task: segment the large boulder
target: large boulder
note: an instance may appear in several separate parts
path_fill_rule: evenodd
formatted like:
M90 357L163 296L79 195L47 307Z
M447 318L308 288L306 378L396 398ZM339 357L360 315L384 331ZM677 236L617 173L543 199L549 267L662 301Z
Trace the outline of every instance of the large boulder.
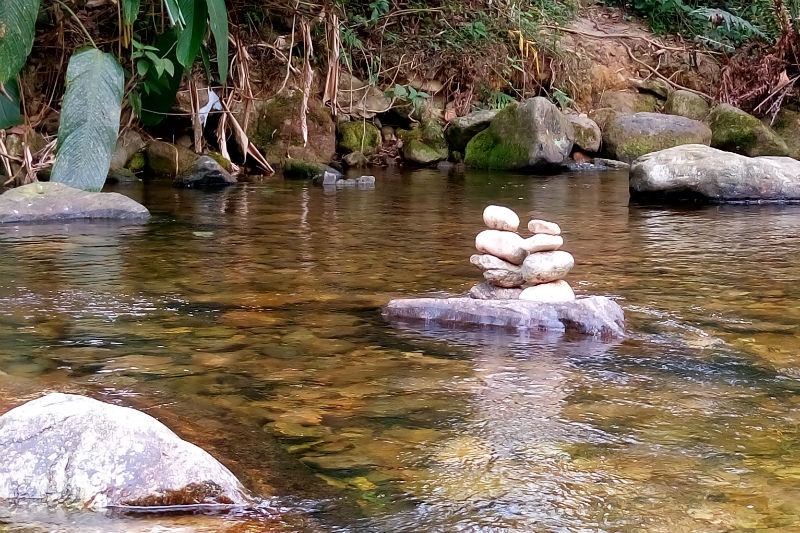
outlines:
M173 179L182 173L190 170L199 156L189 149L178 145L163 141L155 140L151 140L147 145L145 151L145 168L149 176L160 178L168 178Z
M119 193L86 192L60 183L50 182L37 182L12 189L0 195L0 224L36 222L58 222L67 220L88 219L146 220L150 215L149 211L139 203Z
M675 115L667 115L655 113L636 113L632 115L622 115L613 119L603 132L603 140L604 152L613 159L630 163L637 158L645 154L684 144L704 144L708 145L711 141L711 130L702 122Z
M561 165L566 161L572 150L574 132L571 124L553 103L542 97L536 97L517 103L512 103L497 114L488 128L479 133L466 145L465 162L470 167L512 170L530 169L535 167Z
M489 326L538 331L560 331L571 330L590 335L606 337L622 337L624 333L624 314L620 306L610 299L600 296L592 296L565 302L546 303L515 299L493 300L474 298L424 298L391 300L384 310L384 315L390 318L431 322L447 325L466 326Z
M641 112L656 112L658 105L658 99L654 96L650 94L643 94L635 91L619 90L611 90L603 93L600 98L596 108L610 108L620 114L631 114Z
M722 103L713 108L705 120L712 132L711 147L752 157L759 156L784 156L789 155L789 150L786 144L775 131L763 123L757 118L729 104Z
M360 152L365 155L370 155L378 151L382 143L382 135L380 130L373 124L362 120L339 123L338 128L338 147L341 153L347 154L355 152Z
M217 505L246 504L251 501L242 485L230 471L199 447L182 440L165 426L147 414L77 395L53 393L22 405L0 416L0 499L15 503L31 501L97 510L112 506L172 506L206 504Z
M334 122L329 111L318 98L309 98L306 123L307 127L308 141L304 143L302 125L300 120L303 96L301 91L295 90L268 100L255 100L235 105L232 111L240 124L245 125L245 115L248 115L246 132L250 140L263 154L270 163L282 166L290 159L320 164L328 164L333 158L336 151L336 135Z
M777 115L772 126L774 130L786 144L789 150L788 155L796 159L800 159L800 111L788 108L782 108Z
M574 134L574 145L581 150L587 152L599 152L602 139L602 133L600 128L596 122L584 115L578 115L570 114L565 116L572 126Z
M416 124L409 130L397 130L397 136L403 141L402 152L405 160L418 165L426 165L447 159L449 154L448 147L441 125L437 121L430 119L426 119L420 124Z
M173 182L173 186L180 188L191 188L214 189L226 187L237 183L237 179L234 177L214 159L208 156L199 156L192 165L192 166L178 176Z
M451 151L463 154L467 144L474 136L489 127L491 122L499 112L499 110L479 110L454 119L450 122L446 131L446 135Z
M670 92L665 104L664 112L668 114L681 116L695 120L704 120L708 114L709 110L709 105L703 97L695 93L683 89Z
M630 190L632 197L650 200L724 202L780 202L800 200L800 161L785 157L775 157L765 156L752 158L723 151L703 145L685 145L642 156L632 165L630 173Z

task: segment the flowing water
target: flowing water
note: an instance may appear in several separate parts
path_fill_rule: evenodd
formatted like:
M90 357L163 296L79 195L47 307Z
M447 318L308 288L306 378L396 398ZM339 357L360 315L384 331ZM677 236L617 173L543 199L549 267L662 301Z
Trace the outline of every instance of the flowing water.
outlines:
M0 531L220 531L449 533L454 532L549 532L800 531L800 373L799 322L800 206L746 206L682 209L628 205L626 173L614 172L535 177L479 173L451 174L429 171L379 174L375 190L346 189L333 193L300 182L264 181L213 193L177 190L156 183L119 189L150 207L154 216L146 225L74 224L0 228L0 407L2 411L50 390L77 392L145 410L220 459L265 500L258 509L225 516L117 516L15 508L0 510ZM610 295L626 309L628 338L609 342L573 335L431 328L386 323L380 309L392 297L461 294L481 278L468 261L484 207L491 202L560 223L577 265L568 278L577 293Z

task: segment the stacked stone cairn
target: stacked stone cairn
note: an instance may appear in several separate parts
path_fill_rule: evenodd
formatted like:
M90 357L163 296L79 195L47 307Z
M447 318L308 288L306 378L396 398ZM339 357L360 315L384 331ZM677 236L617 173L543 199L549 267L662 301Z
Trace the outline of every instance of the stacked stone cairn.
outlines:
M490 205L483 211L483 219L488 229L479 233L476 238L476 249L481 253L470 256L470 262L482 271L486 282L473 288L470 292L472 297L486 299L517 299L551 303L575 300L575 295L569 284L563 279L574 266L574 257L569 253L560 249L563 244L559 224L533 218L528 224L528 229L533 235L524 239L517 231L520 223L518 215L512 210L502 206Z

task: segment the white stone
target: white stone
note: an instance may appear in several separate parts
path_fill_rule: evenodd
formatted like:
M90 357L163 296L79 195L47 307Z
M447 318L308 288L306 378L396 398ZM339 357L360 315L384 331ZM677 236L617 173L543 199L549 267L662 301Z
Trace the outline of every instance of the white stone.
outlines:
M561 235L561 230L559 225L553 222L546 221L537 219L534 219L529 222L527 227L529 231L535 234Z
M485 224L489 229L493 229L514 232L518 230L520 222L518 215L510 209L505 207L494 205L488 205L483 212L483 219Z
M537 284L546 283L562 279L574 267L574 258L569 252L558 250L560 251L540 252L530 254L524 261L522 268L522 275L526 282L533 284Z
M524 239L519 235L515 233L507 231L491 230L485 230L476 235L476 247L479 252L493 255L516 265L521 265L528 253L522 246Z
M476 266L482 271L497 269L502 269L520 272L521 267L508 262L493 255L487 254L473 254L470 258L470 263Z
M547 303L563 302L575 300L575 295L569 284L562 279L557 281L540 284L525 288L519 296L519 299Z
M558 250L563 244L563 240L562 236L540 233L523 240L523 248L530 253L545 251L551 251Z
M520 269L518 266L516 270L496 269L490 269L483 272L484 279L491 284L497 287L506 288L512 288L521 286L524 282Z

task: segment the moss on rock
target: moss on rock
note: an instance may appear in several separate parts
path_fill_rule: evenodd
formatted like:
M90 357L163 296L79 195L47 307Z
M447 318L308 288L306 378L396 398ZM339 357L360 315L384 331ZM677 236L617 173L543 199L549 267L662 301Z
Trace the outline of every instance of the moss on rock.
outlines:
M603 149L606 155L616 160L630 163L639 157L646 154L685 144L697 144L708 145L711 140L711 132L707 126L701 122L680 116L651 113L638 113L631 115L621 115L610 122L603 133Z
M703 97L689 91L683 90L675 90L669 96L665 104L664 112L668 114L681 116L695 120L701 120L705 119L709 111L709 105Z
M219 152L214 151L210 151L206 154L210 157L215 161L223 168L228 172L232 172L232 164L230 160L226 158Z
M370 122L363 121L352 121L339 124L338 129L339 142L338 143L339 150L343 153L361 152L365 155L370 155L377 152L382 142L382 135L380 130Z
M311 162L293 159L289 159L284 162L283 169L284 178L291 179L296 179L300 180L305 179L312 179L324 172L325 168L324 166Z
M135 152L129 159L124 167L132 172L138 172L142 171L145 167L146 161L145 154L142 152Z
M720 104L712 109L708 116L706 121L712 132L711 147L752 157L759 156L784 156L789 155L789 149L784 141L772 129L765 125L757 118L729 104Z
M410 130L398 130L397 135L403 142L403 155L405 160L416 164L425 165L447 159L449 151L442 127L438 122L428 119L419 124L415 124Z

